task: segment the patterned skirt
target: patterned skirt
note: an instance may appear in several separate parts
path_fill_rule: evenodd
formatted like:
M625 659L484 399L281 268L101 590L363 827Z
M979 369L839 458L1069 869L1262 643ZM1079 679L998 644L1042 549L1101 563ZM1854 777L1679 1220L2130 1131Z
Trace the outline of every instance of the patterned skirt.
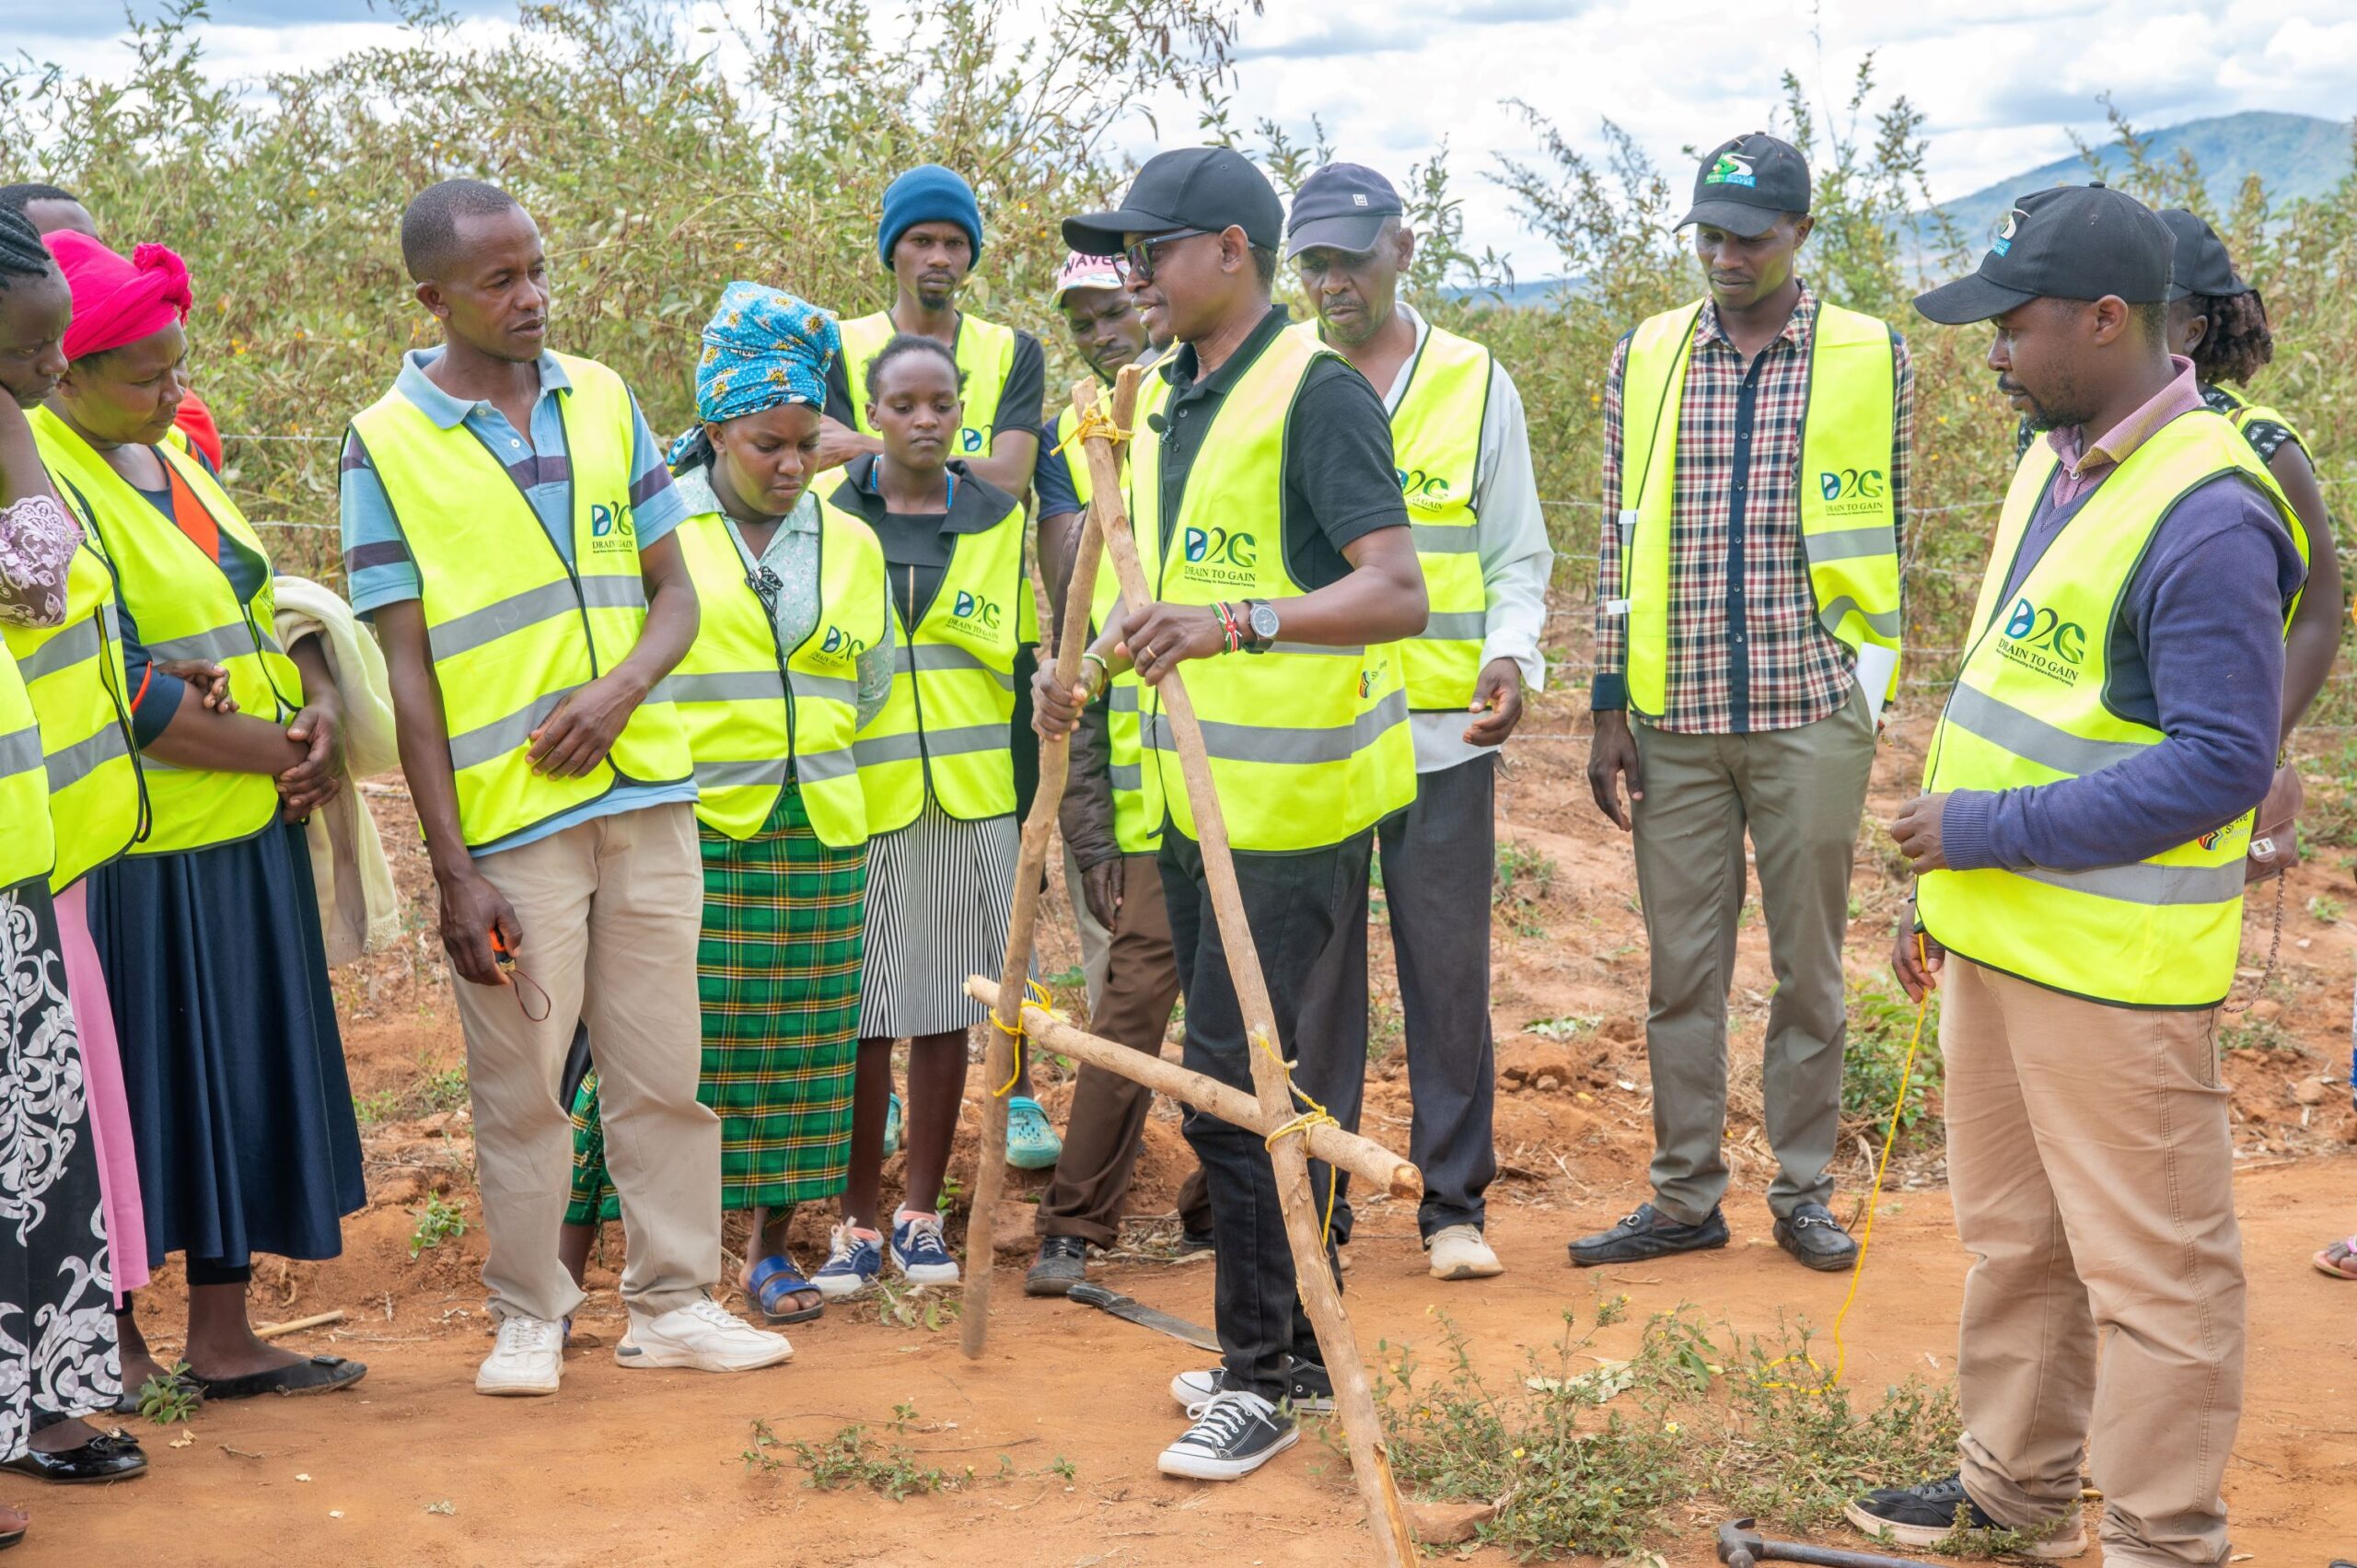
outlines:
M866 965L861 980L858 1034L865 1039L910 1039L960 1030L983 1020L988 1011L964 993L965 982L972 974L997 975L1004 962L1021 837L1013 815L969 820L948 817L928 794L921 817L904 828L880 835L872 842L866 922Z
M698 958L702 1047L699 1098L723 1118L723 1210L771 1207L831 1197L842 1191L849 1164L867 850L830 848L811 829L798 791L788 788L757 834L740 842L700 825L705 897ZM593 1069L574 1100L575 1165L567 1224L620 1218L619 1200L607 1175Z

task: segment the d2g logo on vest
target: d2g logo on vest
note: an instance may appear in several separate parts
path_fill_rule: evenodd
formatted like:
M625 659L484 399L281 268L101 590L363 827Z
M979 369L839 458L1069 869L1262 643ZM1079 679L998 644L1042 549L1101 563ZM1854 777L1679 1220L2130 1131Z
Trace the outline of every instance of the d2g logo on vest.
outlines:
M625 504L610 505L592 504L590 510L590 549L595 554L636 553L634 528L629 506Z
M1428 474L1422 470L1400 470L1394 469L1404 499L1411 507L1435 511L1446 508L1452 502L1452 487L1445 475Z
M959 446L963 453L970 456L983 453L986 448L987 438L984 432L972 427L961 427L958 434Z
M2079 623L2063 620L2054 609L2036 607L2026 597L2016 600L2001 636L1998 652L2014 663L2064 684L2076 685L2085 650L2085 631Z
M1884 472L1877 469L1849 468L1821 471L1818 477L1821 497L1828 505L1826 510L1830 517L1878 513L1884 509L1888 486Z
M954 600L951 620L993 632L1000 626L1001 610L997 604L966 590L958 590Z
M865 651L866 645L859 639L848 635L839 626L829 624L819 650L822 654L839 656L845 659L854 659Z
M1189 575L1209 583L1228 586L1248 586L1257 580L1257 539L1252 533L1229 531L1222 528L1190 528L1184 530L1182 545Z

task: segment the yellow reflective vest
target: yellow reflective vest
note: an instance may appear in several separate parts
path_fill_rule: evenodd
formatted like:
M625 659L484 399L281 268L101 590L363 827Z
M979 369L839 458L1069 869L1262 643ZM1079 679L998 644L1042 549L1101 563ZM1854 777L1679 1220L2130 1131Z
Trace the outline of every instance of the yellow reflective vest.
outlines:
M121 597L151 658L209 659L227 668L230 692L242 714L289 723L304 703L301 676L274 638L274 583L261 541L203 464L168 442L151 448L211 517L226 549L239 548L261 561L261 587L242 603L221 567L47 408L29 415L36 441L52 478L82 518L119 583ZM149 802L150 831L129 850L134 855L175 854L216 846L256 835L278 820L280 803L274 779L265 774L176 768L149 759L142 767Z
M774 619L749 575L755 570L721 513L691 517L678 530L702 609L697 638L668 682L694 759L700 820L734 839L747 839L763 828L788 782L799 790L814 832L833 848L855 848L869 837L865 805L853 749L858 724L856 659L886 635L886 570L877 538L864 520L819 506L819 615L812 632L790 650L779 645Z
M1111 679L1107 696L1109 770L1117 844L1126 854L1152 854L1158 850L1164 816L1158 780L1144 763L1139 679L1132 670L1125 669ZM1120 600L1120 586L1109 546L1101 546L1091 609L1092 634L1108 625ZM1084 452L1076 446L1064 448L1075 494L1085 509L1093 499L1093 482ZM1140 426L1167 391L1167 383L1159 375L1148 374L1142 381L1133 420ZM1058 442L1069 441L1078 418L1068 406L1057 421ZM1131 480L1130 448L1121 448L1120 474L1125 492Z
M1897 377L1895 335L1880 319L1820 302L1812 335L1810 378L1795 474L1802 539L1820 626L1854 653L1869 642L1898 653L1901 645L1900 575L1895 502L1890 482L1895 462ZM1620 465L1622 506L1618 518L1628 632L1626 676L1630 706L1642 716L1659 716L1666 707L1673 522L1678 436L1694 328L1704 301L1648 319L1631 335L1624 361Z
M1202 726L1213 777L1235 849L1267 852L1300 851L1339 844L1412 801L1417 783L1399 645L1329 647L1280 643L1269 652L1225 654L1184 664L1181 673ZM1177 517L1165 517L1161 490L1164 437L1133 444L1132 516L1139 547L1160 601L1206 605L1252 598L1279 600L1306 591L1288 571L1283 536L1283 452L1290 412L1312 366L1328 353L1312 337L1281 331L1228 388L1189 472ZM1155 687L1140 688L1144 738L1171 822L1190 837L1198 836L1172 732Z
M954 457L971 458L988 456L999 404L1015 356L1016 343L1015 330L961 312L955 351L961 384L961 424ZM856 427L870 437L879 435L867 419L866 370L870 363L899 331L888 310L840 323L844 376Z
M2272 501L2305 560L2308 541L2295 513L2247 442L2226 420L2205 411L2175 418L2135 449L2085 502L2010 596L2004 587L2032 517L2059 468L2050 446L2038 441L2023 458L2005 501L1972 622L1975 632L1931 743L1923 787L1927 793L2034 787L2120 765L2166 738L2161 730L2122 716L2107 703L2107 653L2119 603L2162 519L2186 493L2224 472L2242 472ZM1917 909L1924 928L1946 948L1984 965L2060 991L2116 1005L2172 1008L2211 1007L2230 991L2239 947L2245 870L2253 815L2247 811L2212 831L2139 863L2070 872L2036 868L1930 872L1920 880Z
M144 828L145 792L133 733L113 575L87 527L69 565L65 620L53 628L0 625L0 635L16 660L40 724L56 849L51 891L62 891L92 869L126 853Z
M1026 569L1022 505L973 476L959 475L949 516L956 544L937 592L922 606L912 629L894 598L889 604L896 643L894 679L886 705L853 745L871 835L892 831L917 819L928 794L953 818L971 819L1012 814L1016 803L1010 731L1016 706L1016 662L1018 646L1039 642L1038 612ZM865 525L856 487L872 470L872 463L856 462L846 479L821 500L827 511Z
M0 645L0 891L49 877L55 856L47 780L43 761L42 738L31 702L13 655Z
M631 503L635 421L631 395L618 376L595 361L557 355L571 389L558 393L571 472L574 557L569 565L549 537L525 492L502 463L463 424L444 429L395 388L352 421L418 571L432 660L442 700L463 836L470 848L481 848L596 800L620 784L680 783L692 773L686 736L666 686L658 686L634 712L604 761L581 778L555 778L534 772L528 759L533 734L564 698L630 655L644 627L646 600Z

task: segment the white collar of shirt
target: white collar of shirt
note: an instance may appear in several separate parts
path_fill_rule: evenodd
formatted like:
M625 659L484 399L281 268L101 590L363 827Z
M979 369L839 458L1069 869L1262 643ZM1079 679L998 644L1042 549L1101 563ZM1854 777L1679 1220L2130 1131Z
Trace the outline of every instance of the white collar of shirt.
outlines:
M1394 310L1413 326L1416 338L1411 353L1403 362L1392 385L1385 394L1386 413L1394 415L1411 380L1430 331L1429 324L1405 301L1395 301Z
M722 505L712 484L709 468L699 464L674 477L688 516L711 513L721 517L738 552L748 565L756 564L761 560L749 550L734 517ZM807 490L793 510L782 519L783 525L772 538L770 548L772 552L788 534L817 534L819 525L815 493Z

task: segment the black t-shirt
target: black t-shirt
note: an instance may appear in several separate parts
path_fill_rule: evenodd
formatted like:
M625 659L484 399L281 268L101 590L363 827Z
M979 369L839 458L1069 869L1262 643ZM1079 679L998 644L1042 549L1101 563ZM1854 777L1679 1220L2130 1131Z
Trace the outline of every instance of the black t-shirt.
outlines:
M1281 504L1287 566L1297 582L1311 590L1339 580L1350 571L1342 548L1376 529L1410 523L1395 466L1389 418L1379 395L1359 372L1337 355L1313 365L1290 412L1283 458L1284 492ZM1185 484L1220 401L1242 374L1290 323L1286 308L1275 305L1235 354L1199 382L1194 346L1181 345L1162 369L1173 388L1161 413L1163 517L1175 517L1183 502Z
M1040 412L1044 402L1045 366L1043 350L1035 336L1020 329L1015 329L1015 347L1009 371L998 401L992 427L992 437L1009 432L1041 434ZM865 402L865 388L851 389L843 355L838 355L830 365L827 374L827 399L823 413L843 424L856 427L855 410Z

